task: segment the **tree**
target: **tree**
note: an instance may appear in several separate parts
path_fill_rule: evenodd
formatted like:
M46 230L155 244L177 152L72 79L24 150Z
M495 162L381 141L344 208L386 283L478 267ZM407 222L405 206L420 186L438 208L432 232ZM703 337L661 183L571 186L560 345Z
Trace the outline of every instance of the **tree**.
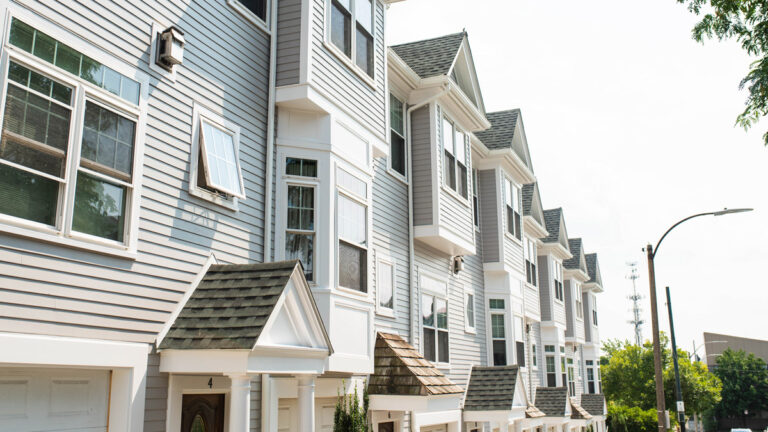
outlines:
M745 419L748 415L753 415L761 410L768 410L768 370L764 361L753 354L728 349L718 357L714 373L722 382L722 400L715 406L715 414L720 417L735 418L741 417ZM744 415L745 410L751 414Z
M678 3L687 4L689 11L703 18L693 27L693 39L701 43L706 39L716 38L719 40L736 39L748 54L758 58L750 65L750 69L739 85L740 89L747 88L749 92L744 111L737 116L736 124L747 130L768 113L768 1L764 0L677 0ZM764 144L768 146L768 131L763 136Z

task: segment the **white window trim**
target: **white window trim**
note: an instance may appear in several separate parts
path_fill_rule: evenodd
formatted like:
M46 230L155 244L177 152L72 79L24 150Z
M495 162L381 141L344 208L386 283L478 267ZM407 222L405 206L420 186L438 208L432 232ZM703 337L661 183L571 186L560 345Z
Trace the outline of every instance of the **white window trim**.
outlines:
M465 333L476 334L477 329L477 299L475 293L469 289L463 286L463 309L464 313ZM470 326L467 315L467 305L469 296L472 296L473 314L473 322Z
M282 214L282 244L277 248L281 250L283 259L286 253L285 248L286 235L288 232L302 234L313 234L312 254L313 274L313 279L306 281L311 285L317 284L317 263L316 258L318 234L317 231L317 221L318 213L317 209L318 193L317 183L310 181L300 181L292 179L284 181L283 197L286 197L283 204L284 208ZM314 230L308 230L292 229L287 227L288 207L288 188L292 186L312 188L313 192L314 216Z
M451 351L450 310L450 305L449 296L443 296L431 290L427 290L420 293L419 302L419 318L421 354L425 357L425 345L423 340L424 330L423 319L421 315L422 311L422 301L424 296L427 296L446 301L446 320L448 325L446 329L438 329L437 324L437 315L436 310L434 318L435 323L432 327L435 331L435 361L431 362L439 369L449 370L451 366L451 361L452 355ZM448 362L439 362L439 356L438 331L445 331L448 335Z
M396 314L395 310L397 302L396 276L397 272L397 264L391 257L377 253L376 254L376 265L375 269L376 275L376 313L379 315L391 318L395 318ZM388 308L381 306L379 295L380 267L381 264L389 265L391 267L392 297L393 308Z
M536 371L539 369L538 362L538 349L539 345L538 344L534 342L529 344L530 348L531 356L531 369Z
M471 173L472 169L471 162L471 157L469 149L470 146L468 142L469 136L467 132L457 126L456 122L442 111L439 127L441 132L439 141L441 174L440 183L441 189L447 193L465 207L472 209ZM444 135L445 133L444 127L445 121L451 123L453 131L452 135L453 149L451 153L454 158L454 173L456 177L457 190L459 185L458 166L459 162L456 156L456 146L455 137L457 128L465 137L463 145L465 156L465 166L467 170L467 199L460 195L458 191L451 188L446 184L446 177ZM474 221L472 221L473 226L474 228Z
M523 217L521 209L522 205L521 201L522 189L513 179L504 173L502 176L502 187L504 202L504 207L503 230L505 237L520 246L524 247L522 240L524 238L523 225ZM520 239L519 239L508 231L507 203L506 202L507 197L506 190L507 180L513 189L517 189L518 205L518 213L521 221L520 226ZM513 211L514 213L514 206Z
M271 0L266 0L266 4L265 19L262 19L255 14L237 0L227 0L227 4L248 21L262 31L267 35L271 36L272 34L270 27L269 17L271 16L273 4Z
M424 351L423 330L423 320L421 315L422 311L422 297L426 295L446 300L448 313L450 314L449 288L449 279L426 272L419 272L418 297L418 314L419 350L422 356L426 355ZM436 360L434 363L437 368L443 370L450 370L451 366L450 362L451 358L451 342L450 315L448 320L449 356L449 363L437 362L438 352L436 352ZM434 289L430 287L426 287L424 283L424 279L429 279L443 286L441 290Z
M494 366L493 353L493 340L502 340L502 338L493 338L493 326L492 315L502 315L504 318L504 335L506 362L509 366L511 361L510 354L517 348L513 346L513 351L510 351L510 337L509 337L512 324L506 317L511 316L510 311L510 303L508 299L500 296L492 296L490 297L486 297L486 305L485 305L487 320L487 337L488 345L489 365ZM500 300L504 302L504 309L491 308L490 305L491 300ZM511 338L514 339L514 333Z
M0 75L3 79L3 85L0 91L0 120L4 115L8 67L11 60L72 87L72 117L66 164L66 177L62 183L69 186L61 196L55 227L7 215L0 215L0 231L101 254L133 259L137 258L140 204L142 192L142 178L149 75L133 67L128 66L107 54L23 9L14 7L7 12L6 23L10 23L14 17L60 41L66 40L70 47L127 77L136 80L140 86L138 106L126 101L120 97L70 74L8 43L11 25L6 26L2 56L0 60ZM136 120L132 177L131 183L116 181L130 189L126 202L125 212L124 241L118 242L83 233L73 232L71 228L76 176L80 168L80 154L85 104L86 97L114 111L131 117ZM116 182L110 177L111 182Z
M479 189L477 180L478 170L474 166L471 170L470 189L470 200L472 201L471 206L472 206L473 226L477 236L480 231L480 225L482 222L480 218L481 216L480 206ZM474 201L473 201L476 196L478 202L477 209L477 216L475 213L474 205ZM477 224L475 224L475 218L477 218Z
M401 174L392 167L391 144L392 146L391 138L392 128L390 119L391 117L391 106L390 108L391 97L387 97L387 129L390 133L387 138L390 144L390 152L387 158L387 172L395 178L407 185L409 182L408 162L410 158L410 152L408 147L407 132L408 125L406 120L407 106L406 101L393 91L389 91L389 95L393 96L401 102L403 115L403 126L404 128L402 136L404 140L404 146L406 169L406 174L405 176Z
M325 0L324 21L326 23L324 31L323 45L335 56L341 61L364 82L373 89L376 90L376 75L377 64L376 45L375 16L378 0L371 0L372 8L371 23L372 21L373 55L373 78L369 75L356 64L354 58L356 54L356 46L355 42L357 21L356 21L354 8L355 0L350 0L350 11L351 17L350 34L351 54L350 58L330 40L331 26L331 14L332 0ZM231 2L237 0L227 0Z
M242 169L240 163L240 152L239 148L240 134L240 128L220 115L215 113L194 101L193 106L190 157L190 171L188 186L188 194L236 212L240 209L238 205L240 198L233 196L226 198L197 186L198 170L199 159L201 150L201 141L200 132L202 119L221 127L233 133L233 140L235 144L235 149L238 160L238 167L241 183L244 190L245 185L242 178Z
M369 302L374 302L375 300L372 290L371 275L372 252L373 250L371 243L372 232L371 189L371 181L356 174L353 170L337 164L333 164L334 204L333 210L335 217L334 249L335 253L334 267L335 281L334 287L337 291L351 295L356 298L364 298ZM339 265L338 261L339 253L339 241L343 241L352 245L366 250L366 291L363 292L341 286L339 283ZM339 194L365 207L366 213L366 245L362 246L351 241L345 239L339 235L339 210L338 212ZM363 198L338 183L338 179L336 174L338 170L342 170L366 184L366 197Z

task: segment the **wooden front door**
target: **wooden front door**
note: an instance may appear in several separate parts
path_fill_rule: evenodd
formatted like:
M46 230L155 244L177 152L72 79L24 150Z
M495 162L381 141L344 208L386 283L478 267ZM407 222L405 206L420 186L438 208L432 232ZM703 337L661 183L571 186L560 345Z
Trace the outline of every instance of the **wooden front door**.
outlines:
M224 432L224 417L225 403L224 394L185 394L182 398L182 411L181 432Z

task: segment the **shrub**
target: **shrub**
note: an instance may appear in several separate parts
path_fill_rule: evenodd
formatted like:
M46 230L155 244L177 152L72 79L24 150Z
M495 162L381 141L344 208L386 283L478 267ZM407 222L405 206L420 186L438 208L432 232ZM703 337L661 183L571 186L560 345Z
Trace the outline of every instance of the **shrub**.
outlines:
M353 394L347 394L343 390L345 386L342 383L342 391L339 395L337 401L334 414L334 432L369 432L368 417L368 400L367 385L363 383L363 402L361 407L356 384Z
M655 432L657 429L657 415L655 409L643 410L638 407L631 407L610 403L608 406L607 427L612 432Z

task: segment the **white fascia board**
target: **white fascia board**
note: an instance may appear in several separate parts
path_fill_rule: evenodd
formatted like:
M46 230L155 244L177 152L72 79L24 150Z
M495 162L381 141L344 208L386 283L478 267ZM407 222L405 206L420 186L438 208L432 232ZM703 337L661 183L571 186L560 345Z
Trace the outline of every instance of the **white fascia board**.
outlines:
M393 49L387 47L387 51L388 73L389 71L388 79L392 80L395 77L405 82L411 89L419 87L422 81L422 79L397 55Z
M420 413L437 412L459 409L463 396L463 394L456 394L429 396L399 395L369 395L369 410L392 411L412 411Z
M50 336L7 333L0 333L0 363L61 366L132 368L142 364L146 365L147 356L151 349L151 345L143 343L116 342L100 340Z
M603 289L601 285L595 282L587 282L582 285L582 290L583 292L587 292L602 293Z
M563 274L564 278L572 278L577 280L578 282L583 283L589 280L589 275L580 269L569 269L563 268Z
M160 364L159 369L161 372L174 373L226 373L247 374L248 370L248 361L250 350L182 350L168 349L160 351Z
M315 375L322 375L325 371L325 366L328 353L324 350L312 350L312 353L302 353L294 349L289 348L285 348L281 350L273 348L257 347L247 359L247 372L250 374L293 374L300 375L304 374Z
M491 127L490 123L483 112L475 106L472 102L463 92L463 91L446 76L440 76L443 82L450 87L450 91L439 100L441 104L452 108L451 112L456 118L456 114L460 114L464 116L464 121L470 124L460 124L464 129L473 132L485 130Z
M549 234L543 226L533 217L529 215L523 216L524 224L524 230L527 237L537 239L546 238Z
M516 417L512 410L498 410L476 411L470 411L464 410L463 415L465 422L469 421L476 422L484 422L499 423L505 425L513 423L516 419Z
M539 251L544 253L539 253L538 256L549 254L561 260L566 260L572 258L572 254L567 250L558 242L554 243L544 243L539 247Z
M514 174L518 176L516 179L519 183L524 184L536 182L536 178L532 171L527 166L523 160L517 155L511 147L510 148L490 150L487 158L501 159L508 165L508 169Z

